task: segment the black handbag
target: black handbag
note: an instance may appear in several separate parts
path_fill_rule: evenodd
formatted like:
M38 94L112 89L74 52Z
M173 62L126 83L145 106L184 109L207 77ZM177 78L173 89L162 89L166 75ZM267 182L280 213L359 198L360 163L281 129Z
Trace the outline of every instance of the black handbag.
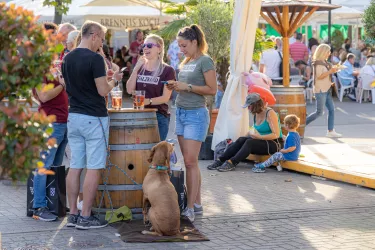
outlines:
M50 212L60 217L64 217L66 214L66 193L65 170L65 166L58 167L51 167L51 170L55 172L55 175L47 175L46 188L46 194L47 206ZM27 183L27 216L29 217L33 216L34 208L33 210L34 192L34 173L32 172L29 177Z
M170 180L175 188L178 196L178 202L181 212L187 205L187 195L186 188L184 182L184 171L180 170L172 170L171 172L172 174Z

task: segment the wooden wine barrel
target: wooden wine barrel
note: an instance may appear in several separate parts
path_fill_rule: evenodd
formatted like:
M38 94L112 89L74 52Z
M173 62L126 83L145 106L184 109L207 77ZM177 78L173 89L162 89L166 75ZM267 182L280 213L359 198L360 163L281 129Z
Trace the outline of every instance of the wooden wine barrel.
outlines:
M146 109L142 110L126 109L120 110L109 110L110 121L109 142L111 163L119 167L112 167L108 175L108 169L102 171L102 176L108 176L107 185L103 185L105 180L101 177L96 198L96 207L98 207L102 196L103 190L108 190L110 195L112 204L114 209L124 206L130 207L133 213L140 213L142 206L142 201L143 197L142 186L143 181L149 169L150 163L147 161L150 155L150 149L160 141L158 126L156 115L156 109ZM108 196L105 191L104 198L100 209L96 208L95 211L104 212L110 210L111 206ZM134 180L137 184L133 183L131 179L126 176L126 174Z
M282 131L284 135L287 135L287 132L284 127L284 117L290 114L296 114L300 119L300 126L298 130L300 137L304 139L304 135L306 123L306 104L304 92L304 86L292 86L288 87L280 86L272 86L271 90L274 95L276 99L276 104L273 106L271 106L279 115L282 126Z

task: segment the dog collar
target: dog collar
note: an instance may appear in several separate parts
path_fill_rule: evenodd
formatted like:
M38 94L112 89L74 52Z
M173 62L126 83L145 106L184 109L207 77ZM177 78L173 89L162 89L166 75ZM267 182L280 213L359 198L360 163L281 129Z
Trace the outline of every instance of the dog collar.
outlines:
M158 170L168 170L168 167L164 166L154 166L152 165L148 168Z

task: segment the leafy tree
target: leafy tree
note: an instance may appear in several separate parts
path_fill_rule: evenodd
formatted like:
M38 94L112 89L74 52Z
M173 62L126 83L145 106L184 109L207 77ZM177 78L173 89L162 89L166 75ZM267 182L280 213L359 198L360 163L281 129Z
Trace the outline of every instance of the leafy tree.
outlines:
M367 9L364 10L363 18L362 21L364 25L366 36L366 40L365 38L366 43L374 45L375 43L375 0L371 0L371 2Z
M341 48L341 47L344 42L344 37L341 31L337 29L337 30L334 31L332 35L332 44L334 49L336 49Z
M230 40L231 28L234 11L234 2L230 1L226 3L219 0L190 0L182 4L178 4L172 5L164 10L164 13L178 15L185 18L175 20L158 32L166 41L175 39L178 30L185 26L196 23L201 26L206 35L206 37L209 47L209 54L216 63L219 79L226 87L226 75L228 71L230 50ZM259 29L257 29L253 56L253 61L259 61L262 51L270 48L274 46L274 44L270 42L266 42L263 32Z
M44 0L43 5L44 6L51 6L55 7L54 23L59 24L61 24L62 20L62 15L67 13L69 10L69 6L72 2L72 0Z
M32 169L44 166L39 160L39 155L41 151L52 147L56 144L54 139L47 140L53 131L50 123L54 121L55 117L48 117L42 113L32 113L26 105L19 103L17 97L22 97L26 99L26 103L32 105L31 92L31 88L40 87L43 80L43 76L52 77L48 72L57 53L61 52L62 48L57 39L45 30L43 26L37 23L37 19L32 12L13 5L8 6L4 3L0 3L0 112L0 178L8 176L15 180L22 180L26 179ZM52 86L47 84L46 89Z

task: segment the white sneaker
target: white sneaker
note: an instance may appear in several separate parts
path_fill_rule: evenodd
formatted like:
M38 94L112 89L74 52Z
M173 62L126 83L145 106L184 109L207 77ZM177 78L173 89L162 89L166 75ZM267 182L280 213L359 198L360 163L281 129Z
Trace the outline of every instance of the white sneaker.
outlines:
M326 137L333 138L338 138L342 137L342 134L337 133L334 129L333 131L331 131L327 132Z
M190 208L186 207L181 214L181 216L185 216L192 222L194 222L195 218L194 208Z
M77 204L77 209L80 211L82 211L83 205L83 200L81 201Z
M283 169L280 163L275 167L277 167L277 171L281 172Z

